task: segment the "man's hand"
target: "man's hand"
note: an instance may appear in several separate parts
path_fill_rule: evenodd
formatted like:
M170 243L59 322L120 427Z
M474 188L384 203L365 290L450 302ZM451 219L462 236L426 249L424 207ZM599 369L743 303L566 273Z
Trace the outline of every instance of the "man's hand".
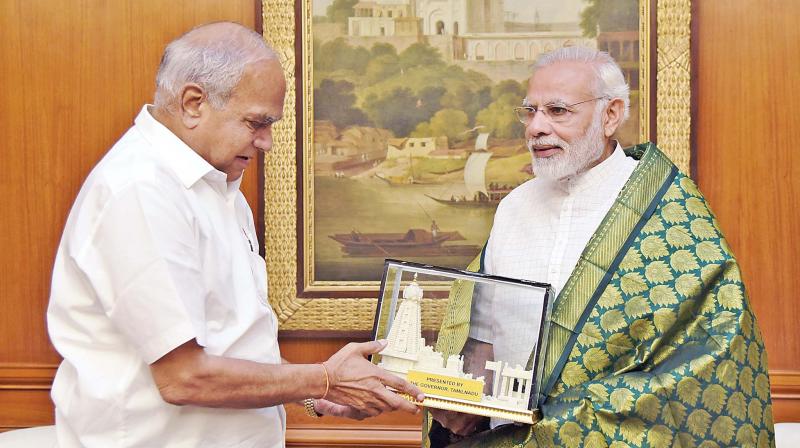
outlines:
M436 420L444 427L454 434L461 436L468 436L475 432L481 422L485 417L481 416L431 408L429 410L432 417Z
M399 410L412 413L418 413L419 409L405 399L386 388L388 385L399 392L406 393L421 402L424 396L418 388L396 376L391 374L369 362L365 357L370 354L379 353L386 345L386 341L373 341L366 343L349 343L323 363L328 372L330 385L326 399L334 403L352 408L368 416L374 416L383 412Z
M328 401L329 400L316 399L314 402L314 410L320 415L342 417L358 420L362 420L365 418L369 417L369 415L359 410L349 406L341 405Z

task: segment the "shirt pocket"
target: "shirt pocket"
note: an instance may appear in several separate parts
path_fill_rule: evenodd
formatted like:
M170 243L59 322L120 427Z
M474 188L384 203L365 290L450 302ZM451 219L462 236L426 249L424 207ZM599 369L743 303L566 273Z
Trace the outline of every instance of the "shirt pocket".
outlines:
M268 278L265 260L256 252L249 252L249 262L256 290L257 296L262 305L268 306Z

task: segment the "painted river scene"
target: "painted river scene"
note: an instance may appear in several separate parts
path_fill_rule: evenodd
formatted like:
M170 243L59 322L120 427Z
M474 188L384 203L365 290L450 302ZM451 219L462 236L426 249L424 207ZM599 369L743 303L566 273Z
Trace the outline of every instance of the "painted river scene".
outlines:
M560 2L525 0L402 0L363 2L352 0L312 0L313 80L313 129L311 145L313 153L313 226L306 227L313 241L310 261L315 282L380 281L384 258L395 258L463 269L479 252L489 235L496 206L511 190L532 177L531 158L524 143L524 129L512 111L525 97L531 64L539 54L564 46L581 45L604 49L618 60L632 86L631 118L618 136L623 144L637 140L639 45L637 0L614 0L612 9L602 0L564 0Z

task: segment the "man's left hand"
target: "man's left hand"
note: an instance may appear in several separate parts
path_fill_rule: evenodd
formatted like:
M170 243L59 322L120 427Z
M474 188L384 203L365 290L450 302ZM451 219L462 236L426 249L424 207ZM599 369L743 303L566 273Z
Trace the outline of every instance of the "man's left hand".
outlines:
M370 416L366 413L362 412L350 406L347 406L334 403L327 400L317 399L314 402L314 408L317 413L321 415L340 417L343 417L358 420L362 420Z
M486 417L481 416L431 408L429 411L432 417L439 422L442 426L458 436L468 436L477 431L480 425Z

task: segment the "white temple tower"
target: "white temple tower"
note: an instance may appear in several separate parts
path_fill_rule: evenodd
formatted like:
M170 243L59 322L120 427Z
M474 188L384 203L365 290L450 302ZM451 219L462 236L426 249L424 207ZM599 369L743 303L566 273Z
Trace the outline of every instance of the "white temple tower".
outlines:
M398 311L393 320L388 336L388 346L380 352L381 358L380 366L385 369L402 377L407 373L409 369L414 367L419 358L420 351L426 345L421 333L421 302L423 291L416 282L416 275L411 284L404 288L403 295Z

